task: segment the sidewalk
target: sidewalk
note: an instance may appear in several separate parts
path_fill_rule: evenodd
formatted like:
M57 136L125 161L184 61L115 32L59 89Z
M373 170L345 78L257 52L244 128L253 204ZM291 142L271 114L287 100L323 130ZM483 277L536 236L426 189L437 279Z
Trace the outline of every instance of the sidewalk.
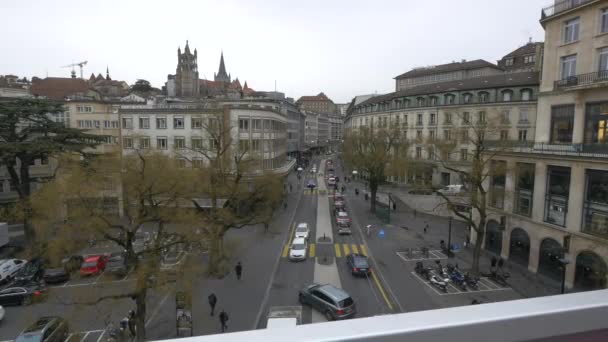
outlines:
M369 214L372 222L389 227L399 227L413 232L419 240L419 245L439 250L441 240L448 242L448 218L430 214L431 210L414 210L407 204L413 201L418 202L420 197L431 197L423 195L409 195L406 188L399 186L382 186L378 194L380 200L387 204L386 193L390 191L397 207L397 211L391 211L389 224L382 223L379 219ZM541 275L530 272L524 267L506 260L503 269L511 274L508 280L509 285L522 296L527 298L559 294L561 285ZM466 226L463 222L452 220L452 243L458 243L462 248L466 235ZM473 259L473 246L463 249L455 254L454 262L470 265ZM480 258L480 272L489 273L491 258L495 255L483 249ZM360 191L365 187L362 183L350 182L350 188L359 187ZM424 234L424 226L429 225L428 231Z

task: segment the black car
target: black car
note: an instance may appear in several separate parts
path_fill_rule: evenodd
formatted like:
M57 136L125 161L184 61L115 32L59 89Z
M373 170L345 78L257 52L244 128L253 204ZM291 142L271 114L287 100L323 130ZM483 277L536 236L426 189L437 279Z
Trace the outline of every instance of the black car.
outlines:
M70 274L65 268L62 267L58 268L46 268L43 274L43 280L47 283L51 284L62 283L70 280Z
M120 277L124 277L128 272L126 259L125 255L121 253L117 255L112 255L108 261L105 268L105 272Z
M60 317L41 317L26 329L16 338L15 342L61 342L66 341L69 335L69 329L68 322L64 319Z
M42 259L36 258L30 261L22 268L15 274L14 279L17 284L24 284L33 282L42 279L44 270L43 268Z
M360 254L349 254L346 259L349 269L353 275L357 275L366 276L371 273L371 269L368 262L368 258L364 255Z
M34 302L41 301L46 293L46 288L41 284L30 284L25 286L11 286L0 290L0 305L5 306L28 305Z

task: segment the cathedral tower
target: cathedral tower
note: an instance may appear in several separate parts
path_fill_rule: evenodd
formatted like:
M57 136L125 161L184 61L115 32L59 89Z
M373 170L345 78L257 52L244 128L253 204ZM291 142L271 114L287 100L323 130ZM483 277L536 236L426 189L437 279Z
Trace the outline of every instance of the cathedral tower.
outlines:
M223 83L226 85L230 83L231 83L231 77L226 71L223 54L222 50L218 73L214 73L214 81L217 82Z
M198 97L200 93L199 90L199 76L197 62L197 50L194 48L194 55L190 51L187 40L184 53L181 53L181 50L178 46L178 62L175 79L175 91L177 97Z

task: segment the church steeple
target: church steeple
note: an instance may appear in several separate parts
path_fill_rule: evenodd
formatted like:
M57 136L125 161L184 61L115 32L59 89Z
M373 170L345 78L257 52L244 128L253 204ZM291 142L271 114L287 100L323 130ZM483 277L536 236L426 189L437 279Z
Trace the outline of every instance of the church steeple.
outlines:
M106 73L106 80L111 80L109 73L109 66L107 66Z
M222 50L221 55L219 69L217 74L214 74L214 80L217 82L230 83L231 79L230 75L226 72L225 62L224 61L223 52Z
M186 41L185 52L186 54L190 54L189 43L188 45L188 40Z

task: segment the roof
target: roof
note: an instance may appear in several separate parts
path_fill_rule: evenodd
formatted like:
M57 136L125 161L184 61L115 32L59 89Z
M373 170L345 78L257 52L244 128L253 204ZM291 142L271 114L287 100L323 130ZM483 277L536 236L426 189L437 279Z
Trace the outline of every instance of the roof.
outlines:
M44 79L33 81L30 91L34 95L41 96L45 96L50 99L59 100L63 100L67 97L79 93L84 93L90 90L89 86L86 81L78 78L70 78L48 77Z
M326 96L323 92L320 93L314 96L301 96L296 102L296 103L300 103L306 101L328 101L333 103L333 101Z
M519 73L514 73L494 75L440 83L424 85L400 91L374 97L359 104L364 105L392 100L392 99L410 96L425 95L439 93L492 88L504 87L527 86L539 85L539 74L536 72L523 72Z
M409 71L405 73L395 77L394 79L398 79L431 75L454 71L465 70L469 70L482 68L487 67L499 69L496 65L487 61L480 59L470 61L456 62L445 64L428 67L420 68L416 68Z
M518 48L510 53L504 56L503 59L506 58L510 57L526 55L535 54L536 52L537 46L541 46L545 44L542 42L530 42L523 46Z

